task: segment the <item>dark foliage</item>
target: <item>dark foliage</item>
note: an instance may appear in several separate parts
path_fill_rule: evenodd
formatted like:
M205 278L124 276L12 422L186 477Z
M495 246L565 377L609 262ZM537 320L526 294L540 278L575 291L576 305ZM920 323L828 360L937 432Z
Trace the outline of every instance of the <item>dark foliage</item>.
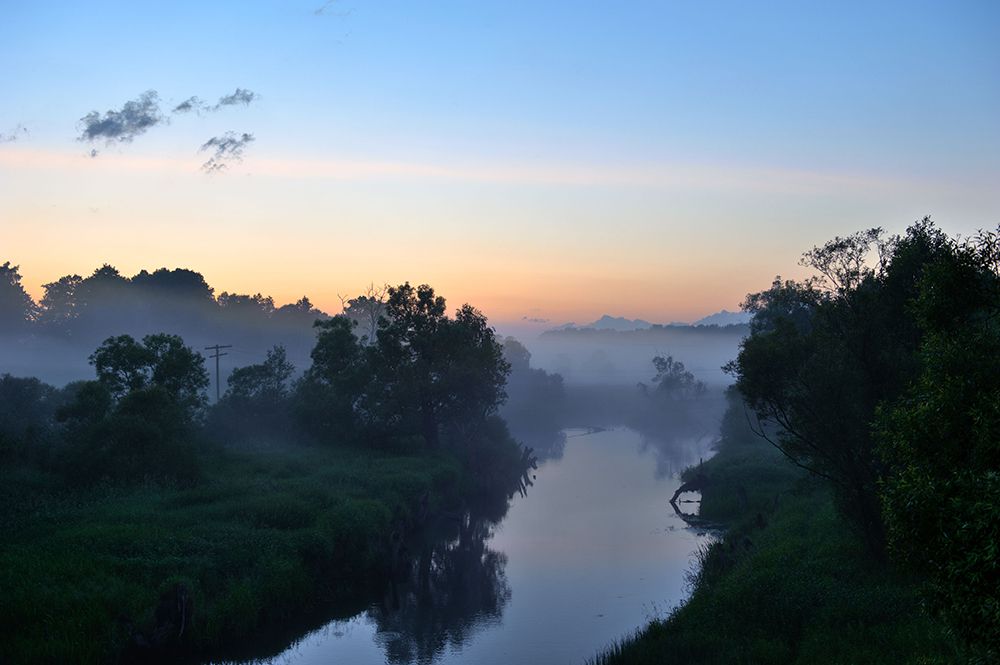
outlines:
M820 277L803 282L775 281L770 290L748 296L744 307L755 314L750 335L743 343L737 359L727 367L737 377L737 385L765 427L775 427L780 433L771 440L795 462L832 481L841 508L865 538L874 554L884 549L884 532L876 490L885 468L874 453L871 425L878 404L897 398L917 375L916 353L922 337L910 307L925 267L949 251L947 238L926 219L910 227L905 236L883 241L878 229L836 239L806 254L803 261L820 273ZM873 248L878 254L873 266L863 261Z
M984 233L964 243L949 242L949 249L929 264L920 279L912 308L923 336L918 355L920 377L903 396L881 408L876 428L880 455L887 468L881 488L882 502L892 554L931 582L932 601L958 633L987 650L994 657L1000 655L1000 411L1000 242L996 233Z
M208 382L203 357L184 345L180 338L171 334L147 335L141 343L126 335L107 339L91 356L98 380L72 386L73 399L58 413L66 428L66 450L61 461L68 478L75 483L90 483L103 480L131 483L152 480L191 481L199 477L193 441L196 424L201 420L206 402L205 392Z
M12 266L8 261L0 265L0 335L15 335L25 332L37 316L38 308L22 286L21 277L18 266Z
M292 416L291 383L295 368L288 360L284 347L276 346L268 351L264 362L234 369L228 379L228 389L220 401L209 412L207 429L211 437L230 444L240 445L265 439L280 441L286 439L294 420Z
M531 367L531 354L524 345L512 337L507 337L502 345L504 358L511 368L506 385L507 399L500 409L500 413L509 426L514 437L528 445L542 456L560 456L565 440L561 430L566 424L566 393L562 376Z

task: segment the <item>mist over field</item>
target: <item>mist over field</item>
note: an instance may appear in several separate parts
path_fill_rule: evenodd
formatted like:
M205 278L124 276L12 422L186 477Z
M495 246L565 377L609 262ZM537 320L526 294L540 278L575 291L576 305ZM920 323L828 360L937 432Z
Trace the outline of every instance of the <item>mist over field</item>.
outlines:
M804 665L858 663L981 665L1000 661L1000 2L943 2L564 2L301 0L44 3L4 2L0 102L0 664L495 665Z

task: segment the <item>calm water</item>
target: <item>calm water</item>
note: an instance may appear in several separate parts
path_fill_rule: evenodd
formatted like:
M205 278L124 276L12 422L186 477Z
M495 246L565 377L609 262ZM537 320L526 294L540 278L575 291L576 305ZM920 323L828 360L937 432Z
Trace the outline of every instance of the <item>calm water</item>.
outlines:
M662 615L685 597L685 577L693 552L710 536L687 527L667 503L679 482L675 473L706 454L708 439L652 443L630 429L621 428L592 434L569 430L561 456L543 461L526 496L515 496L505 517L496 525L480 519L455 518L450 537L415 554L413 581L387 593L385 599L351 619L334 621L305 636L269 663L365 665L386 663L457 664L581 664L613 640L628 634L654 616Z

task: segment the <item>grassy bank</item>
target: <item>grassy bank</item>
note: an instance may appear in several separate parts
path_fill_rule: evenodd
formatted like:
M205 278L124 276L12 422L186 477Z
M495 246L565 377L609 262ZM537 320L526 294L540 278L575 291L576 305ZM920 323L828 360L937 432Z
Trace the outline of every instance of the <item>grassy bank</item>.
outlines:
M901 577L885 565L871 560L857 537L835 511L831 496L823 484L806 476L766 443L722 444L717 454L700 469L712 481L704 492L700 517L727 525L725 537L701 551L691 577L692 595L686 604L595 658L595 665L658 663L953 663L965 660L956 640L921 610L916 582Z
M56 480L38 472L10 468L0 471L3 543L0 547L0 662L108 662L128 653L136 631L148 633L156 622L156 606L180 582L190 593L192 608L181 651L167 655L219 653L221 648L253 636L261 626L288 623L332 601L361 597L367 583L384 578L392 531L412 521L422 495L428 491L432 504L454 498L462 477L457 462L444 455L409 456L348 448L300 448L234 453L217 451L202 461L206 479L193 488L172 488L153 485L128 489L108 487L76 491L62 490Z

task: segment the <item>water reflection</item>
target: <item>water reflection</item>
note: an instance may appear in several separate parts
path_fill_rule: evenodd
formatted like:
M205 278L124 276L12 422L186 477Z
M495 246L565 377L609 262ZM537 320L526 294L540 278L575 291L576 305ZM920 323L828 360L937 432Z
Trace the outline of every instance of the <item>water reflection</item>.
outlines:
M456 520L450 520L453 536L449 539L423 543L410 564L406 580L392 582L383 602L370 610L369 615L376 624L380 642L389 663L431 663L448 648L460 649L469 635L485 624L498 623L511 596L511 589L505 574L507 556L486 546L493 533L494 522L467 511Z
M335 663L362 665L418 663L425 665L506 665L510 663L582 663L612 641L630 633L656 614L660 616L683 599L691 555L708 537L691 514L676 514L668 503L681 482L671 473L703 456L712 437L644 437L634 430L620 428L600 431L570 430L562 437L563 455L540 459L535 483L528 493L443 517L425 539L406 543L405 564L383 596L358 615L306 635L271 662L300 665Z

